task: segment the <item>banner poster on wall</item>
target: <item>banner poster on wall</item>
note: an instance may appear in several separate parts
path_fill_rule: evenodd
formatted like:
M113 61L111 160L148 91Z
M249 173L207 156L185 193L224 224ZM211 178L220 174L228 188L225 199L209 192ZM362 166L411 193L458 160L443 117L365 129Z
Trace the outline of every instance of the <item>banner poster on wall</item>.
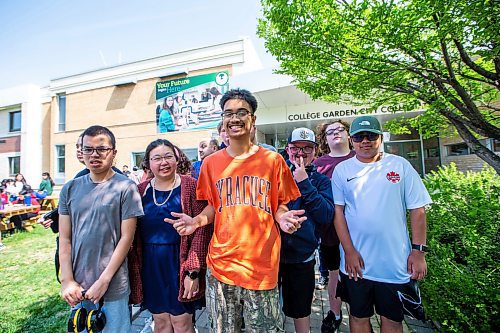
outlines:
M221 119L222 110L219 104L221 97L229 88L229 71L222 71L213 73L159 82L156 85L156 116L157 132L162 133L176 131L185 131L202 129L215 128Z

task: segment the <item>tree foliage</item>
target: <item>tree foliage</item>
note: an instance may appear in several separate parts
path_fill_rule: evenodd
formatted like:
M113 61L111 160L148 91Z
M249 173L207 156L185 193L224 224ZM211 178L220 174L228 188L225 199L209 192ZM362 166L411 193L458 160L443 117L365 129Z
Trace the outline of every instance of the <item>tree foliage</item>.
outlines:
M497 289L500 284L500 273L497 268L500 257L499 245L500 237L500 178L492 168L486 168L480 172L461 173L453 164L428 175L424 182L434 202L427 211L427 223L428 227L427 240L430 250L426 258L430 274L421 283L422 295L426 311L433 320L438 323L442 330L448 332L496 332L500 326L499 312L500 308L500 294Z
M471 150L500 173L500 158L477 139L481 136L500 140L500 7L497 0L397 0L390 1L370 0L337 1L332 0L262 0L263 16L259 21L258 34L264 39L268 50L280 63L279 73L291 75L295 78L297 86L313 98L334 102L340 101L367 104L375 108L382 105L393 104L405 105L408 110L423 109L423 113L410 120L412 126L419 129L425 138L444 131L451 125L455 128Z

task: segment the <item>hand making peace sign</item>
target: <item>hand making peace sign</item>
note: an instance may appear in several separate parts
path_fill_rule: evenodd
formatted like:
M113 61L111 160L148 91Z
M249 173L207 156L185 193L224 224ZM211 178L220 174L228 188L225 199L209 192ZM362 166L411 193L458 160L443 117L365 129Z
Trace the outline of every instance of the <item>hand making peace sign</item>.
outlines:
M295 170L293 172L293 176L295 181L298 183L308 178L308 175L305 169L304 157L299 157L299 160L294 159L292 162L295 166Z

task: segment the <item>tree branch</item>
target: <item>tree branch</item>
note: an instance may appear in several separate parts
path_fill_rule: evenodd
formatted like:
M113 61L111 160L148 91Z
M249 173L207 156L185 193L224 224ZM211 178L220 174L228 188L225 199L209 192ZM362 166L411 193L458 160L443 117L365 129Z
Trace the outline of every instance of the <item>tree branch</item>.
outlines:
M495 84L495 82L492 82L488 80L486 80L468 75L464 73L460 73L459 75L464 78L469 80L478 82L486 84L494 87L498 89L498 85Z
M472 60L467 53L464 48L462 44L457 40L453 38L453 41L460 55L460 57L465 64L475 72L482 76L487 78L494 83L489 83L494 85L498 88L500 88L499 82L500 76L493 72L488 71L474 62Z
M470 128L475 132L480 135L487 137L491 137L496 138L495 136L489 136L487 132L481 127L477 124L471 121L466 118L461 117L450 110L443 108L439 109L439 111L442 115L451 121L459 122L465 125ZM429 105L431 105L438 100L436 98L429 98L424 92L420 91L416 88L414 89L419 93L415 96L420 100Z
M453 120L455 119L450 119L451 123L457 130L460 136L471 150L475 154L483 160L494 168L496 172L500 175L500 157L493 152L482 144L468 129L464 124L459 121Z

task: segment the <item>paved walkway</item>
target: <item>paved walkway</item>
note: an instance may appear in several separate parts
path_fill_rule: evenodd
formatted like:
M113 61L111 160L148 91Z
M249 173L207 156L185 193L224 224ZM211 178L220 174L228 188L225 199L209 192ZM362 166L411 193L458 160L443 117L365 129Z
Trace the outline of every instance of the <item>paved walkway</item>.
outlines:
M321 320L325 317L329 310L328 295L326 290L316 290L312 307L311 322L311 333L321 333ZM139 314L133 322L132 333L151 333L151 314L146 310ZM417 321L406 318L403 324L403 333L432 333L433 331L430 325ZM199 333L209 333L208 325L207 314L205 309L196 312L196 325ZM343 304L343 321L339 331L342 333L349 332L348 319L348 310L345 304ZM285 322L285 333L294 333L293 319L287 318ZM371 321L374 332L380 332L380 322L378 316L372 316ZM138 309L134 308L133 312L137 313Z

